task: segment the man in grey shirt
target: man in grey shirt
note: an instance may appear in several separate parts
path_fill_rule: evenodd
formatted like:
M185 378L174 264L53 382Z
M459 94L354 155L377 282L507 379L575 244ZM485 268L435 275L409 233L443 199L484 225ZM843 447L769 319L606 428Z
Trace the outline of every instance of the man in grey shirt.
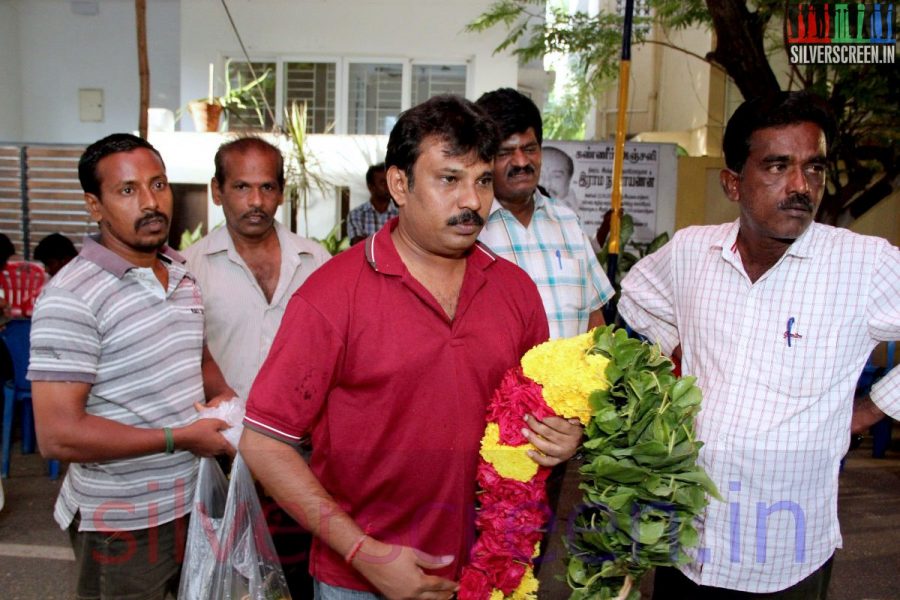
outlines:
M71 463L55 506L54 517L69 532L77 562L79 598L163 599L168 592L177 590L184 539L196 477L197 457L227 453L230 447L220 431L228 426L219 419L196 419L196 406L208 398L214 403L233 394L204 346L202 297L195 281L182 264L184 259L165 245L174 202L161 156L147 141L128 134L113 134L89 146L78 163L88 211L99 226L99 235L86 238L82 252L52 279L37 302L33 318L30 369L37 434L42 454Z

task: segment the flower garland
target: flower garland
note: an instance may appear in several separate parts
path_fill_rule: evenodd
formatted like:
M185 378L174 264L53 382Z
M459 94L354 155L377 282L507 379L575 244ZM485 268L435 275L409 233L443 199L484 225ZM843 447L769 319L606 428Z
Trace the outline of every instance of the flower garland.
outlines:
M576 337L549 341L532 349L522 358L521 365L507 372L490 400L487 411L487 426L482 442L477 478L481 491L479 497L480 509L475 523L480 534L472 550L470 563L463 570L458 596L460 600L531 600L536 598L538 582L533 573L533 560L537 554L543 527L550 515L545 486L550 469L539 465L528 457L527 451L534 448L521 433L525 415L532 415L539 420L554 415L577 419L586 425L592 415L588 399L592 392L608 388L604 373L609 359L599 354L587 354L594 343L592 333L587 333Z
M699 543L693 520L704 509L710 496L722 500L713 483L696 462L701 443L694 437L693 420L700 408L701 394L692 377L676 377L671 361L660 354L659 348L628 337L625 331L609 326L576 337L549 341L528 351L519 366L507 372L489 402L477 476L480 508L475 521L479 534L460 581L459 600L536 600L539 585L532 568L542 535L542 528L551 515L544 486L551 469L539 466L526 455L533 447L521 433L525 415L541 419L554 415L577 419L586 426L585 461L581 474L584 502L576 519L575 535L566 541L570 557L566 577L575 597L637 600L640 577L652 566L681 564L689 560L683 549Z

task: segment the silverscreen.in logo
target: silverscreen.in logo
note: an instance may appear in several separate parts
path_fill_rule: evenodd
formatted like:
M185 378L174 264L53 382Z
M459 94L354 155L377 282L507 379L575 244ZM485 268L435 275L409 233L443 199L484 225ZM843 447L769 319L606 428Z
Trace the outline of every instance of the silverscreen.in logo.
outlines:
M799 3L790 6L787 17L787 28L789 59L792 64L894 64L896 56L896 41L894 37L894 5L889 3Z

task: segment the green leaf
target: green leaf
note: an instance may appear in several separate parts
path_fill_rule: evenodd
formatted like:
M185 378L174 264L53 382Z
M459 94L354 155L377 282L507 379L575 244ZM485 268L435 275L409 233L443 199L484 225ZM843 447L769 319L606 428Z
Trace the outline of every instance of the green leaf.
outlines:
M666 523L661 521L655 521L645 522L641 521L638 526L639 532L637 540L642 544L653 544L659 541L665 532L666 527Z
M625 460L620 461L608 456L599 456L591 462L590 467L594 475L608 480L620 483L634 483L639 482L645 478L646 474L644 470L629 461Z

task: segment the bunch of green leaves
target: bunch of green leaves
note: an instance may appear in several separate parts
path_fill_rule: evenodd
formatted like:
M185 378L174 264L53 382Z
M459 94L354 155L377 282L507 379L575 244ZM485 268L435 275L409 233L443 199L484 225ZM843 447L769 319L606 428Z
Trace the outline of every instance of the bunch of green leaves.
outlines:
M659 347L628 337L626 331L610 326L594 330L594 344L588 354L600 354L610 359L605 372L610 388L591 393L592 417L586 428L585 460L581 473L584 501L568 543L570 558L567 575L573 599L615 599L627 576L636 583L650 567L678 565L688 561L684 550L700 541L692 520L707 506L707 495L721 499L712 481L696 462L702 443L694 437L693 420L700 408L701 394L694 377L675 377L671 360L661 354ZM641 597L636 584L628 599Z

